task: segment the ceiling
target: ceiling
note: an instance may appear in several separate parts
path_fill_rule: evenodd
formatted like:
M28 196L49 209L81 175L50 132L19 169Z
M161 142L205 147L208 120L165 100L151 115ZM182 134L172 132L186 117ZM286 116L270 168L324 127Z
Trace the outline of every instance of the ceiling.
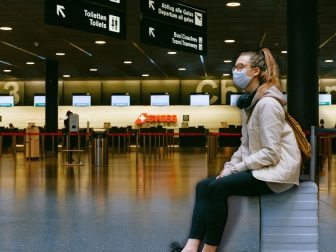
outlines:
M127 13L127 39L125 40L48 25L44 24L44 0L0 0L0 26L12 26L12 31L0 31L0 80L23 79L44 79L45 67L45 57L59 62L59 77L63 78L63 74L69 74L71 79L135 79L148 78L152 79L165 78L229 78L222 75L230 73L234 63L223 63L224 60L234 60L241 50L256 49L260 47L267 47L271 49L279 64L282 76L286 77L286 67L287 55L280 52L286 49L286 0L239 0L241 7L230 8L225 5L229 0L183 0L185 3L206 9L208 13L208 43L207 54L204 58L204 64L198 55L177 51L177 55L167 55L168 49L142 44L140 41L139 0L128 0ZM319 0L319 19L320 33L319 72L320 78L336 78L336 0ZM235 39L235 43L228 44L224 43L224 39ZM103 45L95 44L95 40L103 40L107 43ZM66 56L56 56L55 52L65 52ZM124 64L124 60L132 60L132 64ZM26 65L27 61L34 61L35 65ZM335 62L325 63L325 59L331 59ZM179 71L178 67L185 67L186 71ZM90 72L90 68L97 68L97 72ZM3 72L4 69L11 69L10 73ZM148 73L149 77L141 76Z

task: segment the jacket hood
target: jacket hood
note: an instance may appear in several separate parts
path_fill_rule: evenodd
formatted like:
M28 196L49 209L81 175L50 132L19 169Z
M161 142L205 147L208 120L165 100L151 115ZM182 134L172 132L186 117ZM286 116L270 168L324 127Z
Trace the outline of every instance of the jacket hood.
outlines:
M287 104L287 100L285 96L279 89L274 86L272 86L268 89L267 89L263 96L261 97L258 96L258 93L255 95L251 103L251 104L248 109L252 108L258 101L260 99L263 97L272 97L279 101L279 103L283 106L285 106Z

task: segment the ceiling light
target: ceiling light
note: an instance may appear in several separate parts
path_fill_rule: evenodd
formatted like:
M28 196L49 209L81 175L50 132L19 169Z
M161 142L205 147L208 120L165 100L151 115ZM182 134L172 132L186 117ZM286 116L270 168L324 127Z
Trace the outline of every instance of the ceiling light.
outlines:
M241 5L239 2L230 2L226 4L226 6L231 7L237 7Z
M149 77L149 74L142 74L142 77Z
M95 41L95 43L100 45L105 44L106 44L106 41Z
M230 74L228 73L224 73L223 76L230 76Z
M4 68L3 72L9 73L13 71L9 69L5 69Z
M176 55L178 53L175 51L168 51L167 54L172 55Z
M59 52L55 54L58 56L64 56L66 54L64 53Z
M11 31L12 29L12 27L0 27L0 30L7 31Z
M224 60L224 63L231 63L233 61L231 60Z
M177 69L180 71L185 71L187 69L183 67L181 67Z
M324 62L329 63L331 63L335 61L331 59L327 59L329 60L325 60Z
M234 43L236 41L232 39L228 39L223 41L226 43Z
M66 78L70 78L72 76L68 74L64 74L63 77Z
M27 65L34 65L36 63L34 62L26 62Z
M122 63L127 64L132 64L134 62L130 61L125 61Z
M283 54L287 54L287 51L286 50L282 50L281 53Z
M99 70L95 68L91 68L90 70L91 72L95 72Z

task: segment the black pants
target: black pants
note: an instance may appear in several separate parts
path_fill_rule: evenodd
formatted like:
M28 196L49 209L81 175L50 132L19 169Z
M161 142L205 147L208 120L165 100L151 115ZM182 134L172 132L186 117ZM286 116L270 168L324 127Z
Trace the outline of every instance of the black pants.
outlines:
M273 193L272 192L264 181L261 181L254 178L251 171L247 171L234 174L218 179L214 177L203 180L198 183L196 189L196 196L194 209L193 213L191 230L189 238L202 240L205 239L205 243L209 245L218 246L220 242L224 229L227 218L228 209L227 202L227 198L234 195L245 196L256 196Z

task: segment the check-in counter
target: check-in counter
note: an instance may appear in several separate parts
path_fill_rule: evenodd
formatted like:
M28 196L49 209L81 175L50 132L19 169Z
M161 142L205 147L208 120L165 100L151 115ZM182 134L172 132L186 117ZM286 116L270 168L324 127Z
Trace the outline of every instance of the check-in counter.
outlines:
M218 143L219 147L239 147L241 143L241 127L231 127L227 128L219 128L219 132L220 134L218 139ZM225 135L221 135L222 132Z
M205 147L206 145L206 134L207 130L203 127L191 127L187 128L179 128L179 147Z

